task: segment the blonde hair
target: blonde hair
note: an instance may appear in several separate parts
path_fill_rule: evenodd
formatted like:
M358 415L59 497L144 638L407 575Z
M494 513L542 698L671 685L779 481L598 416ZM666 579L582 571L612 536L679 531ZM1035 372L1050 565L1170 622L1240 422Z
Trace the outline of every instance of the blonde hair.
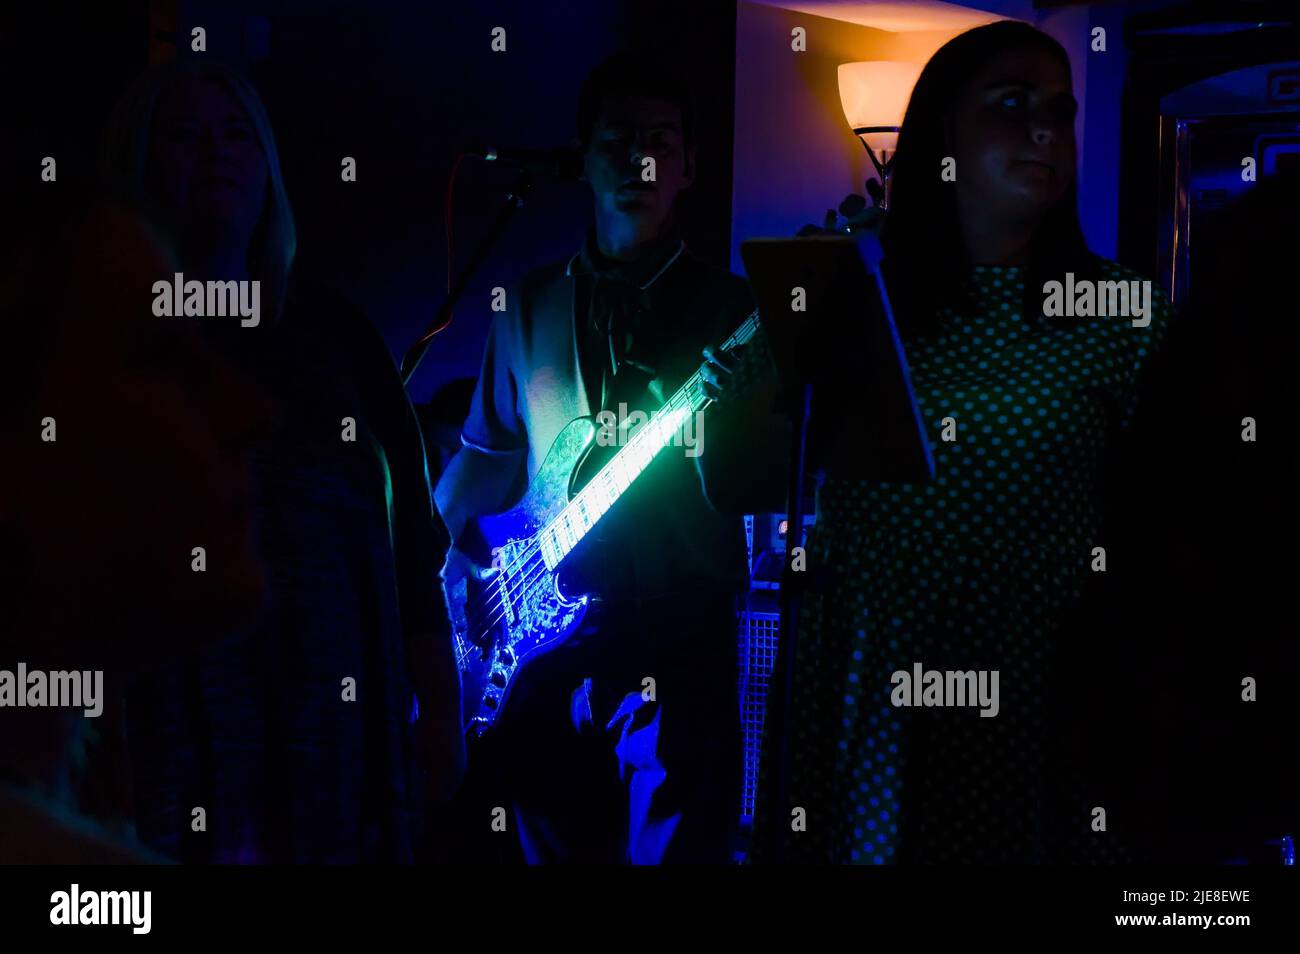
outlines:
M110 118L104 149L104 172L112 185L148 209L156 204L148 193L146 178L150 141L157 105L165 91L184 75L216 83L242 107L253 129L268 165L268 194L249 251L250 273L262 282L262 293L272 316L277 318L283 308L296 247L296 229L282 174L273 132L262 100L250 82L231 66L206 58L186 59L154 67L140 77L119 100Z

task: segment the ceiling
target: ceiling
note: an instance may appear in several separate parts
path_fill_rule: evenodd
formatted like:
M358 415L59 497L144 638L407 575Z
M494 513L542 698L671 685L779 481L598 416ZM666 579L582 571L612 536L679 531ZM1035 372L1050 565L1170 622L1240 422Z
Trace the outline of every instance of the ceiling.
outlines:
M965 5L935 0L818 0L750 0L764 5L780 7L811 15L830 18L893 32L963 30L1006 17L1029 18L1033 12L1033 0L993 0Z

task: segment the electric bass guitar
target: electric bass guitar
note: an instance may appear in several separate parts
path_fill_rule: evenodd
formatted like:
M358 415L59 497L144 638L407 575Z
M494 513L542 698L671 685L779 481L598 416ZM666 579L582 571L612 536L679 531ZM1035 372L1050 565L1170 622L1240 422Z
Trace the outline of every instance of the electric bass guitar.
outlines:
M713 402L704 392L701 367L602 466L594 467L597 424L589 417L576 418L560 432L519 504L508 512L477 518L478 528L493 556L489 579L447 579L445 588L462 682L466 731L476 737L494 726L521 671L535 658L566 642L583 622L594 593L567 593L561 572L566 559L662 451L676 440L689 420ZM756 310L718 348L724 353L762 338Z

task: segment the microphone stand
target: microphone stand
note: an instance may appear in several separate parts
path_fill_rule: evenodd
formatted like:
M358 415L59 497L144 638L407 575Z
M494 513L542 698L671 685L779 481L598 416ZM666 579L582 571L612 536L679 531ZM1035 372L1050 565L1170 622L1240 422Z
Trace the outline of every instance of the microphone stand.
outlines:
M779 599L779 633L769 698L773 704L769 726L776 740L774 755L775 763L770 789L773 808L773 830L789 823L791 777L793 769L793 712L795 663L804 586L804 574L794 570L794 550L804 545L803 533L808 435L813 405L813 382L805 378L798 387L798 402L792 409L792 425L790 450L785 563L781 579ZM779 835L771 839L772 862L779 865L786 862L786 840Z
M454 281L444 301L422 335L409 347L402 360L401 373L404 386L408 386L425 354L434 335L444 328L453 309L507 227L517 210L523 206L532 187L532 176L527 170L519 170L488 233L476 246L465 268Z

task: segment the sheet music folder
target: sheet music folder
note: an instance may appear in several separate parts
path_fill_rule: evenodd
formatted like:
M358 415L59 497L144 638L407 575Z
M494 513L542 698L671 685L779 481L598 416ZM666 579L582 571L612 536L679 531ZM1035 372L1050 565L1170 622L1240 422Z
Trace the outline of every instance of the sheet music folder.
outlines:
M824 236L743 241L741 254L786 395L797 395L806 382L813 386L811 419L808 423L807 470L841 478L909 482L933 479L934 464L880 269L881 247L875 237Z

